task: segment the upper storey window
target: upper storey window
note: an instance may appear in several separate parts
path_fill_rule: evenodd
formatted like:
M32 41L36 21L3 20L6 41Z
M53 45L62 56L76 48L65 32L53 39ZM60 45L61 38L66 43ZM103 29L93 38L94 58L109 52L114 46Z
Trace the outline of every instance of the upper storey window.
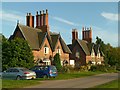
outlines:
M49 54L49 48L46 44L44 47L44 54Z
M93 48L92 50L91 55L91 57L95 57L95 53Z
M58 45L57 52L57 54L58 52L60 56L61 54L61 50L59 46Z

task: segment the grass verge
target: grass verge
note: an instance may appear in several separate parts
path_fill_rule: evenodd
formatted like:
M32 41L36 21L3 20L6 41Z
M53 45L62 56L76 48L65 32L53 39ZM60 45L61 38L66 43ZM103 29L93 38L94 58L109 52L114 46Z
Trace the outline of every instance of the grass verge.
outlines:
M40 81L45 80L42 78L38 78L34 80L4 80L3 78L2 83L2 88L22 88L27 86L40 84ZM65 73L59 73L57 77L55 78L51 78L46 80L61 80L70 79L83 77L90 76L98 74L101 74L105 72L93 72L87 71L89 72L79 72Z
M97 88L118 88L118 84L120 81L118 83L118 80L114 80L112 81L101 85L94 87Z

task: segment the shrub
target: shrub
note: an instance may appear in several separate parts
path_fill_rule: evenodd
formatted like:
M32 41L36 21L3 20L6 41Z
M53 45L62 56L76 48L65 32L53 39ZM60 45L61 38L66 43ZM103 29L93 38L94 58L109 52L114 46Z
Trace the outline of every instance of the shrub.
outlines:
M97 66L93 65L92 65L90 69L90 71L96 71L97 70Z
M56 67L58 71L59 72L60 72L62 68L60 60L60 55L58 53L54 56L54 60L53 63Z
M71 66L63 66L61 70L62 73L69 72L67 73L71 72L74 72L75 71L73 67Z
M34 62L33 58L34 59L33 55L32 50L28 44L27 41L23 40L25 39L16 38L12 40L4 40L3 38L2 43L2 69L3 71L7 69L7 68L14 67L24 67L29 68L33 67L34 63Z
M80 66L80 71L88 71L88 66Z
M112 72L116 71L116 67L115 66L105 65L93 65L92 67L91 65L90 71L97 71L108 72Z

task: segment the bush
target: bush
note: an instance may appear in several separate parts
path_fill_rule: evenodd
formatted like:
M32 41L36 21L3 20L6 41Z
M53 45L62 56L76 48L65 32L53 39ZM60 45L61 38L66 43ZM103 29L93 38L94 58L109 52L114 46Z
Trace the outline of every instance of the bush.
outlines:
M92 67L91 65L90 71L96 71L97 70L97 66L93 65Z
M25 39L16 38L12 40L6 40L8 39L4 40L3 38L2 43L2 69L3 71L7 69L7 68L14 67L24 67L29 68L33 67L34 63L34 62L33 58L34 59L33 55L32 50L28 44L27 41L23 40Z
M89 71L88 66L80 66L80 71L88 71L88 69Z
M60 72L62 68L61 64L60 60L61 62L60 57L60 55L58 53L54 56L54 60L53 63L56 67L58 71L59 72Z
M62 73L68 72L66 73L73 72L75 71L73 67L71 66L63 66L61 70Z
M112 72L116 71L116 67L115 66L105 65L93 65L92 67L91 65L90 71L95 71L108 72Z

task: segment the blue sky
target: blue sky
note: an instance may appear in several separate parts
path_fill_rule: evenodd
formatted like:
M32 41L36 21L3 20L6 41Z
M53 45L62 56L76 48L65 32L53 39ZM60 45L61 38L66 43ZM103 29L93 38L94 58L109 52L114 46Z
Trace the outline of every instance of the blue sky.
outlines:
M77 29L78 29L80 40L82 37L81 33L82 31L82 27L84 26L88 27L92 27L92 31L93 37L92 35L93 41L94 43L97 35L99 37L106 43L110 43L113 46L118 46L118 3L116 2L76 2L72 3L68 2L59 3L51 2L47 3L39 2L34 2L30 3L26 2L22 3L23 2L15 3L4 3L6 2L2 3L2 9L0 12L0 18L2 21L2 30L1 32L7 37L8 37L13 34L14 31L17 23L17 21L18 19L20 23L25 25L26 23L25 19L26 15L27 12L31 12L35 17L37 11L48 9L49 15L49 19L50 31L59 33L59 31L61 35L64 39L67 44L70 44L72 40L72 29L76 28Z

